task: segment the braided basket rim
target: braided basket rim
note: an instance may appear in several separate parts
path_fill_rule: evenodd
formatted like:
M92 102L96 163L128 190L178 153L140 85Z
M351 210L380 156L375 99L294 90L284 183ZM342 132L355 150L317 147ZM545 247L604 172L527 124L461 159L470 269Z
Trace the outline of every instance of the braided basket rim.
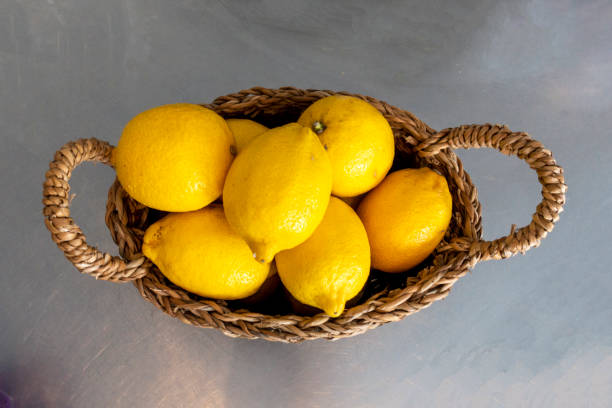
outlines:
M164 312L187 323L203 327L214 327L233 337L262 337L267 339L293 342L305 339L321 338L334 339L356 335L388 322L399 320L447 296L453 283L467 272L470 258L464 253L459 253L459 259L450 262L452 250L438 256L438 266L429 266L418 271L420 278L408 277L406 287L391 293L385 290L348 309L338 318L331 318L323 313L314 316L284 315L266 315L245 310L232 310L225 301L201 298L173 285L154 265L147 276L134 282L142 296ZM255 117L263 112L274 115L285 104L293 108L297 106L306 106L318 99L339 92L312 90L295 93L294 89L281 89L277 91L260 89L258 94L243 92L218 98L211 104L205 105L225 117ZM426 139L435 132L413 115L371 97L346 93L339 93L364 99L376 107L388 119L396 119L393 128L399 150L410 153L419 140ZM425 163L440 171L440 161L448 163L448 168L455 169L449 176L456 175L461 181L450 184L460 185L470 199L467 205L472 206L471 217L467 219L467 234L476 239L481 238L480 215L480 206L475 188L456 155L450 150L435 158L424 159ZM128 196L119 183L115 182L109 191L108 224L110 231L116 230L120 227L112 221L112 213L117 210L116 201L122 201L124 209L131 208L136 213L145 209ZM136 234L134 250L117 239L122 255L132 259L141 256L139 239L143 230L126 224L122 235ZM406 131L406 124L411 125L411 134ZM454 197L454 201L461 205L461 201ZM113 233L114 239L120 235ZM460 208L459 212L468 213Z

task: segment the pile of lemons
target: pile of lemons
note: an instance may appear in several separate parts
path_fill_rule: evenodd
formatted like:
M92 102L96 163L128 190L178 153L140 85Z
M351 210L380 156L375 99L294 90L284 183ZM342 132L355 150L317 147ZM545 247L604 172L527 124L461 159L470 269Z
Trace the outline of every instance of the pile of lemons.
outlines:
M394 159L394 136L389 124L379 111L365 101L354 97L334 95L316 101L302 113L297 122L271 129L248 119L224 119L212 110L193 104L176 104L157 107L137 115L126 125L112 158L119 182L131 197L147 206L170 213L146 229L142 250L174 284L203 297L231 300L248 297L256 293L270 275L277 271L283 286L301 303L321 309L334 318L343 312L346 302L358 294L367 282L371 267L391 273L408 270L426 259L443 237L451 219L452 201L445 178L427 168L401 170L388 174Z

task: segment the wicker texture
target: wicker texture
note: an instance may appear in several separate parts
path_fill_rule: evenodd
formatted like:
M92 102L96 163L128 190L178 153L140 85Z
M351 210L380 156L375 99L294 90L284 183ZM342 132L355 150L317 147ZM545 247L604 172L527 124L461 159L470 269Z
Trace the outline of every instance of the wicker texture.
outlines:
M386 117L394 132L398 154L411 158L419 166L429 166L446 177L453 197L453 219L445 237L426 264L415 275L406 276L399 287L385 287L348 309L339 317L333 319L322 313L314 316L282 315L269 315L236 308L229 302L201 298L174 286L160 272L141 252L142 236L149 223L150 209L131 199L117 181L110 187L107 206L106 222L119 249L120 257L103 253L88 245L82 231L70 216L70 187L68 183L73 169L85 160L109 164L112 145L95 139L83 139L66 144L56 154L47 173L43 188L43 198L45 222L54 241L78 270L95 278L119 282L133 281L142 296L164 312L186 323L201 327L215 328L232 337L259 338L276 341L293 342L320 338L337 339L356 335L386 323L400 320L447 296L454 283L479 261L506 258L535 246L551 231L563 208L566 188L562 168L557 165L550 151L524 133L513 132L501 125L467 125L436 132L412 114L367 96L353 95L368 101ZM530 224L517 230L513 225L508 236L492 241L482 241L480 210L477 191L452 148L493 148L507 155L514 155L527 162L536 172L542 187L542 197ZM257 87L218 98L207 106L225 117L293 118L313 102L336 92L290 88L270 89Z

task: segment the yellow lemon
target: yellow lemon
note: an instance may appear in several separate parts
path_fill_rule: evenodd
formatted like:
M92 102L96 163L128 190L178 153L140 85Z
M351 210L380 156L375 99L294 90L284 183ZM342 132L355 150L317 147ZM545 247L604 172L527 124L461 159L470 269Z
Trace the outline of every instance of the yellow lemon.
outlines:
M268 130L268 128L258 123L248 119L227 119L226 121L229 128L233 134L235 139L237 152L239 153L255 138Z
M354 196L367 192L382 181L391 167L394 156L394 137L389 124L380 112L368 103L355 97L339 95L334 95L316 101L303 112L298 121L303 126L311 128L320 138L330 157L333 169L333 194L340 197L347 197Z
M231 151L234 139L224 119L211 110L195 104L175 104L157 107L141 113L132 119L124 129L112 159L119 181L128 194L136 200L155 209L172 212L192 211L204 207L220 196L226 174L233 159Z
M344 311L345 303L359 293L367 281L370 269L370 248L366 231L358 216L350 206L336 197L332 197L323 220L312 235L303 243L294 248L280 252L275 258L279 276L285 287L299 302L321 309L331 317L337 317Z
M244 298L253 295L265 281L269 272L269 264L263 264L255 261L247 245L242 238L231 229L220 206L213 205L197 211L170 214L153 224L146 230L142 249L144 254L156 264L164 275L175 284L193 293L210 298L231 300Z
M405 169L390 173L382 183L366 195L360 204L357 211L367 231L372 252L372 267L387 272L400 272L410 269L425 260L443 238L448 227L452 214L452 198L445 178L427 167L418 169Z
M329 201L331 186L331 166L329 159L315 134L311 130L295 123L269 130L253 140L236 158L228 173L223 193L225 212L229 223L245 240L253 252L253 256L261 262L270 262L278 251L297 246L309 237L323 218Z

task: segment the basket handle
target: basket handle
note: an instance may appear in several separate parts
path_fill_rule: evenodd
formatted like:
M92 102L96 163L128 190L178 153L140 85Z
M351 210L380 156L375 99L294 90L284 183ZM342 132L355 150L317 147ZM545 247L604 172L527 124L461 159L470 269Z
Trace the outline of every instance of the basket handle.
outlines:
M492 241L472 241L466 238L457 239L450 242L448 247L458 250L467 250L478 260L504 259L519 253L524 253L531 248L539 246L540 242L553 228L563 210L567 187L564 182L563 169L557 165L552 153L543 147L541 143L531 138L526 132L513 132L504 125L482 124L484 125L464 125L453 128L444 129L421 143L415 149L421 157L433 156L445 148L480 148L485 147L494 148L506 155L514 155L527 162L532 169L536 171L538 179L542 186L542 200L533 215L531 223L517 230L512 226L510 234Z
M70 216L70 205L71 201L69 181L73 170L80 164L87 161L103 163L110 166L110 159L113 147L106 142L91 138L67 143L55 154L54 159L50 164L43 185L43 214L45 218L45 223L51 234L52 238L69 261L81 272L99 279L117 282L127 282L141 278L146 275L151 265L144 256L127 263L119 257L102 252L96 248L88 245L81 229Z

